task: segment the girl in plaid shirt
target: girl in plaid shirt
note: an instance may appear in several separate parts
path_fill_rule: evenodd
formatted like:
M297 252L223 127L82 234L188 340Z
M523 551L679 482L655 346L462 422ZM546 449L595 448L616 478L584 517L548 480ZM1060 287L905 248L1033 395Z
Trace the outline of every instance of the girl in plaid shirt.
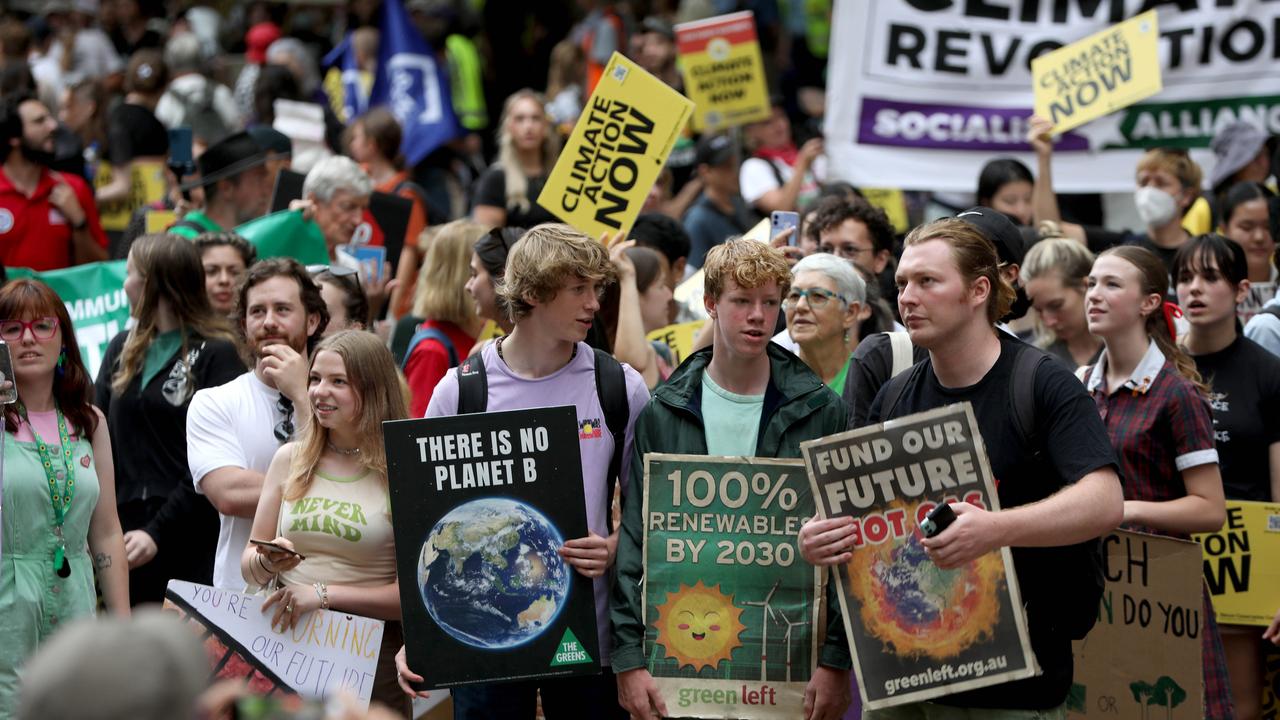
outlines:
M1182 315L1177 306L1165 301L1169 280L1165 265L1154 253L1136 246L1118 246L1098 255L1087 281L1086 308L1089 331L1104 340L1104 351L1096 364L1082 369L1083 379L1101 415L1119 459L1125 496L1124 517L1125 528L1184 538L1196 533L1218 531L1225 519L1225 503L1206 388L1191 358L1175 344L1174 317ZM1204 596L1205 627L1202 636L1206 719L1230 719L1234 714L1220 636L1206 588Z

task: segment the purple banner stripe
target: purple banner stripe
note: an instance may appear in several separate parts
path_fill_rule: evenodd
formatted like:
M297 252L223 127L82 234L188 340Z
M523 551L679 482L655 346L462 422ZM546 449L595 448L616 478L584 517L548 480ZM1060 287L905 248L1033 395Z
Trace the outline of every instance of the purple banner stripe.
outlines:
M1032 151L1025 139L1032 110L1027 108L1001 108L913 103L864 96L858 127L857 143L862 144L934 149L989 151ZM1054 146L1057 151L1082 151L1088 149L1088 140L1084 136L1069 132L1062 135Z

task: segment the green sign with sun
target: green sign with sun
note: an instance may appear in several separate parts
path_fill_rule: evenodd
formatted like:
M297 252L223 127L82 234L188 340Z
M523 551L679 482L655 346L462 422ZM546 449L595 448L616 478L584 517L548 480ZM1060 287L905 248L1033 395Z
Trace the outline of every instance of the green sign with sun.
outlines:
M796 543L799 528L815 511L804 465L801 460L650 454L645 456L644 545L645 571L644 607L647 665L674 716L684 717L791 718L803 716L803 693L816 662L821 628L822 573L802 560Z

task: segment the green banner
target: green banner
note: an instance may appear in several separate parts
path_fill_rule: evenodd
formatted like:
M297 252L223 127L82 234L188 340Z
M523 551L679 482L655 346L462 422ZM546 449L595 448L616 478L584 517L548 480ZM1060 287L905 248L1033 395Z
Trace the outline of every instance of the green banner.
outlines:
M1135 148L1168 147L1188 149L1208 147L1210 142L1219 129L1238 120L1244 120L1259 128L1275 130L1280 124L1280 95L1199 99L1177 102L1157 102L1135 104L1123 112L1119 128L1124 141L1117 143L1107 143L1106 148Z
M65 303L73 324L83 360L91 378L95 377L108 344L113 337L126 327L130 311L123 287L126 274L126 261L118 260L81 265L53 271L35 272L26 268L5 268L10 279L35 278L49 285Z
M316 222L304 219L302 210L283 210L250 221L235 228L235 232L246 238L257 250L258 260L279 257L293 257L304 265L317 264L329 264L328 250L322 233Z
M802 560L795 542L801 525L816 512L803 463L799 460L652 454L645 455L644 609L647 665L674 717L803 718L803 692L817 661L818 639L824 635L821 604L823 572Z

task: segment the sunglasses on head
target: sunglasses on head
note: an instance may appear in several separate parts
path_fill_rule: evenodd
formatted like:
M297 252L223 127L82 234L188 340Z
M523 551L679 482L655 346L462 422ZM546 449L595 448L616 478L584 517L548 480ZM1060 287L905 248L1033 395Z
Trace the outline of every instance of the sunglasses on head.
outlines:
M293 416L294 408L292 401L281 395L277 402L277 410L284 416L275 426L273 432L275 437L279 442L284 443L290 439L294 432Z
M329 265L318 264L306 266L307 272L314 276L319 274L326 273L334 277L343 278L353 276L357 274L359 270L343 265Z

